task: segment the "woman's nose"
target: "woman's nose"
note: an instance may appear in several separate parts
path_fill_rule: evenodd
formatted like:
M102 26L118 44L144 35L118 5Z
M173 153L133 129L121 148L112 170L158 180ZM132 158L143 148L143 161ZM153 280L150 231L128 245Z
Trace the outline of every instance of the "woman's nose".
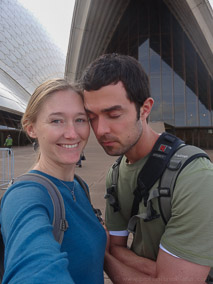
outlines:
M70 124L65 127L64 136L66 138L74 138L78 137L78 134L73 124Z

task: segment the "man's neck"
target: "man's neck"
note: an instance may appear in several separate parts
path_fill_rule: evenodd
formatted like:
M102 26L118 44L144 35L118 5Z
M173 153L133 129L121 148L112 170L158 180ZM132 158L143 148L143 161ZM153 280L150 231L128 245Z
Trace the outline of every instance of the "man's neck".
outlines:
M131 149L125 155L127 159L126 161L130 164L132 164L143 158L149 154L152 150L153 147L160 135L149 127L148 131L145 132L147 133L143 133L140 139L136 145Z

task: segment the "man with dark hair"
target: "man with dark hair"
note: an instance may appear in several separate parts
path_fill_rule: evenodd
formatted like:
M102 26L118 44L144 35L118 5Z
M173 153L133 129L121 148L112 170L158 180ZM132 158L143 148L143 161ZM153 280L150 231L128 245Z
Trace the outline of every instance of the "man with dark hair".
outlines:
M206 278L213 263L213 216L212 203L213 193L212 189L213 173L213 166L207 158L198 158L183 169L177 180L172 200L171 217L167 225L163 222L158 203L158 198L153 199L152 206L156 216L150 222L146 222L142 219L138 220L132 244L129 250L127 246L128 233L127 228L131 215L132 204L134 199L134 191L137 186L138 174L144 166L154 146L159 139L160 135L151 129L147 122L148 117L150 113L154 102L150 95L148 78L142 67L137 60L129 56L116 54L106 54L97 59L87 67L81 79L81 83L84 93L85 107L89 117L91 125L98 141L108 155L117 156L123 155L119 169L118 185L116 193L120 210L116 210L109 204L111 200L107 199L106 210L106 226L109 232L109 238L105 258L105 270L114 283L158 283L165 284L178 283L197 284L205 283ZM147 210L145 202L140 202L138 214L144 214ZM108 189L112 182L112 167L108 174L106 183ZM158 185L157 181L149 191L150 195Z

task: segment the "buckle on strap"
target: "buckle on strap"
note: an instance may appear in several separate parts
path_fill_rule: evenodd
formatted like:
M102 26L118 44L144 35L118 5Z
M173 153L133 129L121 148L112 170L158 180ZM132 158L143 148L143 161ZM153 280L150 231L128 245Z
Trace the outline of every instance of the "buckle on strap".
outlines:
M65 219L61 219L60 222L60 230L62 231L66 231L67 230L69 226L67 220Z
M151 221L160 217L160 214L157 214L157 212L153 207L151 199L149 202L148 200L147 213L144 219L144 222L147 222Z
M107 198L109 203L113 208L115 213L116 212L120 210L120 208L117 196L115 191L117 187L116 185L112 185L111 187L107 188L107 192L104 197L106 200Z
M146 202L148 198L147 198L149 194L149 191L148 193L147 188L145 184L139 179L138 180L138 184L136 188L133 193L134 193L135 199L139 204L144 196L145 202Z
M167 187L161 188L161 187L157 190L159 190L159 196L162 197L170 197L171 195L170 188L165 188Z
M103 222L102 214L101 210L97 208L93 208L93 210L100 223L104 225L104 220Z

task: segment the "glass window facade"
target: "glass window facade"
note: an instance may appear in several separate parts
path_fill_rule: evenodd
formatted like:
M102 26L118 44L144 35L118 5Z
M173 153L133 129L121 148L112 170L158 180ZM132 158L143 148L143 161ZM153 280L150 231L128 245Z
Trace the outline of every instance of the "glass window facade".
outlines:
M150 79L151 94L155 101L154 107L150 116L150 121L162 121L175 129L180 128L213 128L213 114L212 110L213 104L213 81L207 71L191 42L176 19L162 0L135 0L130 2L129 6L126 10L108 47L106 52L118 52L122 54L128 54L137 58L147 73Z

